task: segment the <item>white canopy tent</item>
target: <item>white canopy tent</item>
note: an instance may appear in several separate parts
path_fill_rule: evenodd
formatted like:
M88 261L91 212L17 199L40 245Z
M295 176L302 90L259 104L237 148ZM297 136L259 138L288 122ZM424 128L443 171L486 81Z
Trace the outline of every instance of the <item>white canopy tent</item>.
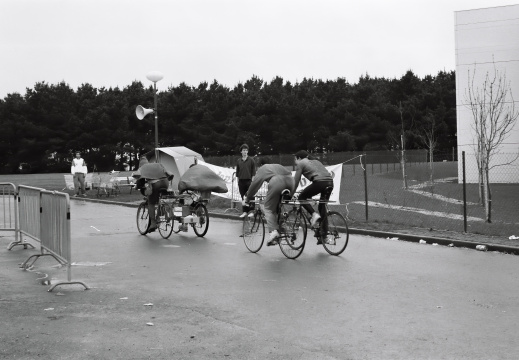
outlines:
M171 147L157 148L154 150L147 153L146 156L149 162L156 162L156 158L158 157L158 162L162 164L170 172L174 175L172 186L172 190L178 190L178 186L180 178L191 165L196 163L199 160L203 161L203 157L198 153L183 146L179 146L175 147Z

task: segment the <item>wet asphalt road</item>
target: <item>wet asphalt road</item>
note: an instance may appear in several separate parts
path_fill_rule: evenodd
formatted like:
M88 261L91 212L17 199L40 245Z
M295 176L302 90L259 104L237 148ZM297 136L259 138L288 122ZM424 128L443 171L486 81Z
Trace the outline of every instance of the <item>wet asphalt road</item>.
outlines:
M59 286L52 292L41 282L47 279L52 283L67 279L67 271L50 258L38 260L30 271L22 271L17 266L37 251L15 247L11 252L5 249L12 239L0 233L0 318L3 325L0 331L0 358L13 359L380 359L517 359L519 354L516 338L519 327L519 258L513 255L428 245L352 235L347 250L339 257L329 256L311 237L302 256L296 260L285 259L278 247L265 247L257 254L249 253L238 236L241 230L239 221L211 218L208 234L199 239L192 230L163 239L156 233L144 236L138 234L135 225L136 208L77 201L71 202L72 248L72 280L83 281L92 288L86 292L78 285Z

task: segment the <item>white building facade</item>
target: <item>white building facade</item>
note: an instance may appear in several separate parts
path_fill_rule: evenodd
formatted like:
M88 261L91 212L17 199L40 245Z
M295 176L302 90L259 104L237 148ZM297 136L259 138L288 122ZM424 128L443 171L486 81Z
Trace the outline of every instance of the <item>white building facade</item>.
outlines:
M513 96L506 99L507 103L514 102L517 110L519 110L519 5L512 5L455 12L456 83L457 125L458 153L459 165L458 169L459 181L462 182L462 150L466 155L466 178L468 183L478 183L478 169L475 155L477 147L473 116L471 110L467 107L469 82L473 80L473 88L481 88L487 74L492 80L495 68L501 75L505 75ZM519 183L519 119L512 130L491 159L490 183Z

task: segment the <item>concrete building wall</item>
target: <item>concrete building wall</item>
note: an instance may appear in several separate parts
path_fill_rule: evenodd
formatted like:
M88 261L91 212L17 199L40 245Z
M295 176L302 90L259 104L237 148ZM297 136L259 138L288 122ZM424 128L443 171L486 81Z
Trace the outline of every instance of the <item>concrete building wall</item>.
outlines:
M466 160L467 182L473 183L478 181L477 167L475 156L476 143L471 110L466 106L468 97L467 92L469 81L474 75L474 84L481 87L487 73L492 76L495 68L501 73L506 75L506 79L510 84L516 107L519 109L519 5L496 7L462 11L455 12L456 82L458 157L461 160L462 151L466 152ZM491 166L509 163L519 154L519 120L510 134L491 161ZM489 180L493 183L519 183L519 159L515 159L511 164L494 167L491 171ZM461 182L461 161L459 161L459 178ZM506 99L511 102L512 98Z

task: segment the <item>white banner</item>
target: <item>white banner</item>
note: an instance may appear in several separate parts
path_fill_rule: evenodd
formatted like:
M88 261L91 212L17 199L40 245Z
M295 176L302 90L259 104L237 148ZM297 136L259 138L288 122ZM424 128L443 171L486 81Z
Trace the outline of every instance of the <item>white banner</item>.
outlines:
M198 164L206 166L220 176L225 182L229 191L226 193L212 193L215 195L238 201L241 201L241 197L239 193L237 179L235 176L235 169L221 167L198 160ZM339 205L339 198L342 175L342 163L335 165L325 167L332 175L334 185L334 189L329 200ZM300 191L310 185L310 181L303 177L302 178L296 191ZM259 194L265 195L267 191L267 183L264 183L258 193ZM313 198L319 199L319 194ZM292 171L292 175L293 177L296 171Z

